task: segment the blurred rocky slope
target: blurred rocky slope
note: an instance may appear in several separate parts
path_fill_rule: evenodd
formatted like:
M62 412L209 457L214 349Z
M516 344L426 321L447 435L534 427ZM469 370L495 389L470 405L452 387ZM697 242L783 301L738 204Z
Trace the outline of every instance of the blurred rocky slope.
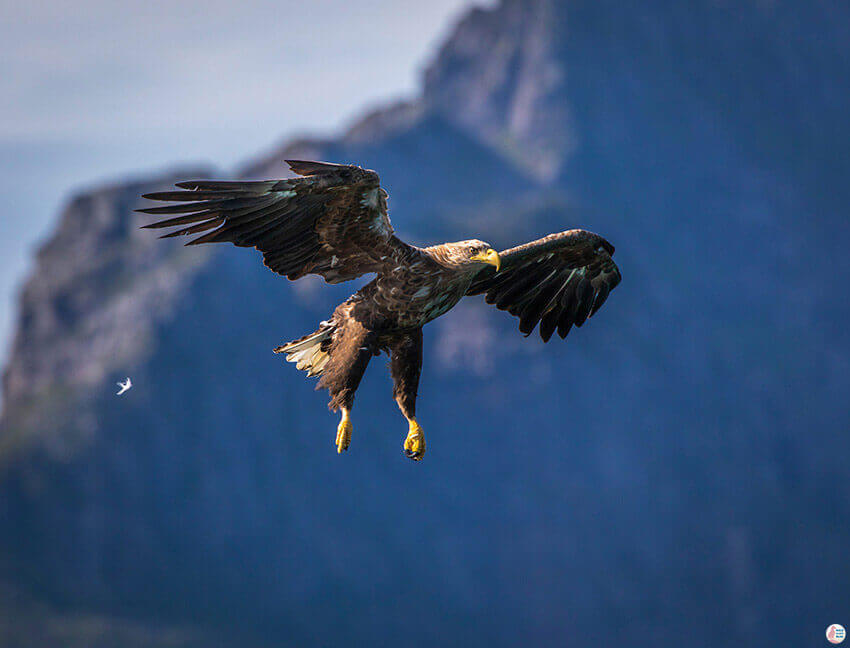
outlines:
M125 648L222 648L233 645L238 640L231 637L222 637L210 632L187 626L169 626L154 622L125 619L103 614L84 613L49 604L34 598L24 590L0 584L0 644L5 648L52 648L58 646L65 648L110 648L119 646Z
M391 217L399 235L419 244L478 236L500 246L579 225L614 241L624 281L599 316L562 343L521 338L512 319L474 299L428 327L420 415L429 437L429 455L420 467L400 453L404 431L381 360L375 360L358 394L352 450L338 458L331 443L336 422L302 376L269 350L312 329L352 289L306 280L292 285L269 273L252 250L183 248L139 229L138 194L205 171L191 168L81 194L69 204L22 294L16 340L6 369L0 453L0 539L9 577L61 605L177 624L192 623L305 646L351 642L372 645L586 645L599 637L640 646L680 645L802 644L848 609L848 479L850 362L847 243L850 10L843 2L660 2L505 0L496 8L474 10L461 21L426 72L422 96L370 113L339 138L291 142L245 164L236 176L273 177L284 174L286 156L350 161L379 170L390 195ZM128 374L135 388L117 400L111 386Z

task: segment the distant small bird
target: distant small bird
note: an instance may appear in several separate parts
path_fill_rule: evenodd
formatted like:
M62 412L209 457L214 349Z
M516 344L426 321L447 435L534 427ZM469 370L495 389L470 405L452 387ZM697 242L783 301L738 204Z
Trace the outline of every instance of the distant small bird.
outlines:
M127 377L125 382L120 382L116 383L120 388L116 395L121 395L127 391L132 387L131 378Z
M350 412L356 391L370 359L383 351L390 354L395 400L410 425L403 452L415 461L425 454L425 436L414 414L423 353L422 326L450 310L465 295L485 294L485 301L520 318L519 330L528 336L538 324L541 338L547 342L556 330L562 338L597 312L621 278L613 259L614 246L597 234L581 230L567 230L500 252L476 239L419 248L396 238L387 213L387 195L376 172L356 166L289 160L290 167L299 177L277 180L235 182L199 180L176 183L181 190L146 194L146 198L178 204L140 209L141 213L177 215L145 226L153 228L179 227L164 237L206 233L189 241L189 245L223 241L260 250L269 269L292 280L315 273L334 285L372 272L377 276L337 308L313 333L274 349L310 376L320 376L318 387L330 390L330 408L343 411L336 438L337 452L348 450L351 434Z

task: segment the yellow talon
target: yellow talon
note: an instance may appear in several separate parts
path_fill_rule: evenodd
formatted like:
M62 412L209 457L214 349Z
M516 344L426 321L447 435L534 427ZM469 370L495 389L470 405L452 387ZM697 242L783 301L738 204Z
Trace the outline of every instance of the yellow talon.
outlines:
M426 444L423 430L417 422L413 419L409 419L409 432L404 443L404 454L415 461L419 461L423 458L426 448Z
M344 451L348 450L351 440L351 432L353 427L349 415L349 410L344 408L342 410L342 418L338 426L336 440L337 450L340 454Z

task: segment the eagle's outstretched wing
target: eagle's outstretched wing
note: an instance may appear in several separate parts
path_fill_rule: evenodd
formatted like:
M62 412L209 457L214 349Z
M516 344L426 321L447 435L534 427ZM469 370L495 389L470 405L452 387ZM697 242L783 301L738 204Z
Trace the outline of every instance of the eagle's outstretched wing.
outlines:
M181 190L145 194L145 198L162 201L173 201L179 204L137 210L149 214L182 214L144 226L150 228L182 226L162 238L207 232L186 245L215 242L230 242L241 247L254 247L262 252L266 266L292 280L308 274L319 274L330 283L337 283L398 265L397 261L413 249L395 236L387 214L386 192L381 188L378 174L360 167L319 162L287 160L290 168L302 177L279 180L253 181L218 181L200 180L176 183Z
M540 335L544 342L549 340L556 328L563 339L574 324L579 327L600 308L613 288L620 282L621 276L611 257L614 247L600 236L583 230L571 230L551 235L499 253L501 260L501 268L498 274L492 266L481 270L472 283L466 294L471 295L486 293L485 301L520 318L520 331L529 335L540 321Z

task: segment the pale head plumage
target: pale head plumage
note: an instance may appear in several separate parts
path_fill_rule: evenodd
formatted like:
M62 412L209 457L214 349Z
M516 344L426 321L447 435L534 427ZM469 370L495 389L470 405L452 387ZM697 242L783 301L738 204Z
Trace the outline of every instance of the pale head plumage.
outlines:
M445 243L427 249L445 265L460 269L467 269L476 273L488 265L498 266L500 262L498 254L488 243L477 239L470 239L461 241Z

